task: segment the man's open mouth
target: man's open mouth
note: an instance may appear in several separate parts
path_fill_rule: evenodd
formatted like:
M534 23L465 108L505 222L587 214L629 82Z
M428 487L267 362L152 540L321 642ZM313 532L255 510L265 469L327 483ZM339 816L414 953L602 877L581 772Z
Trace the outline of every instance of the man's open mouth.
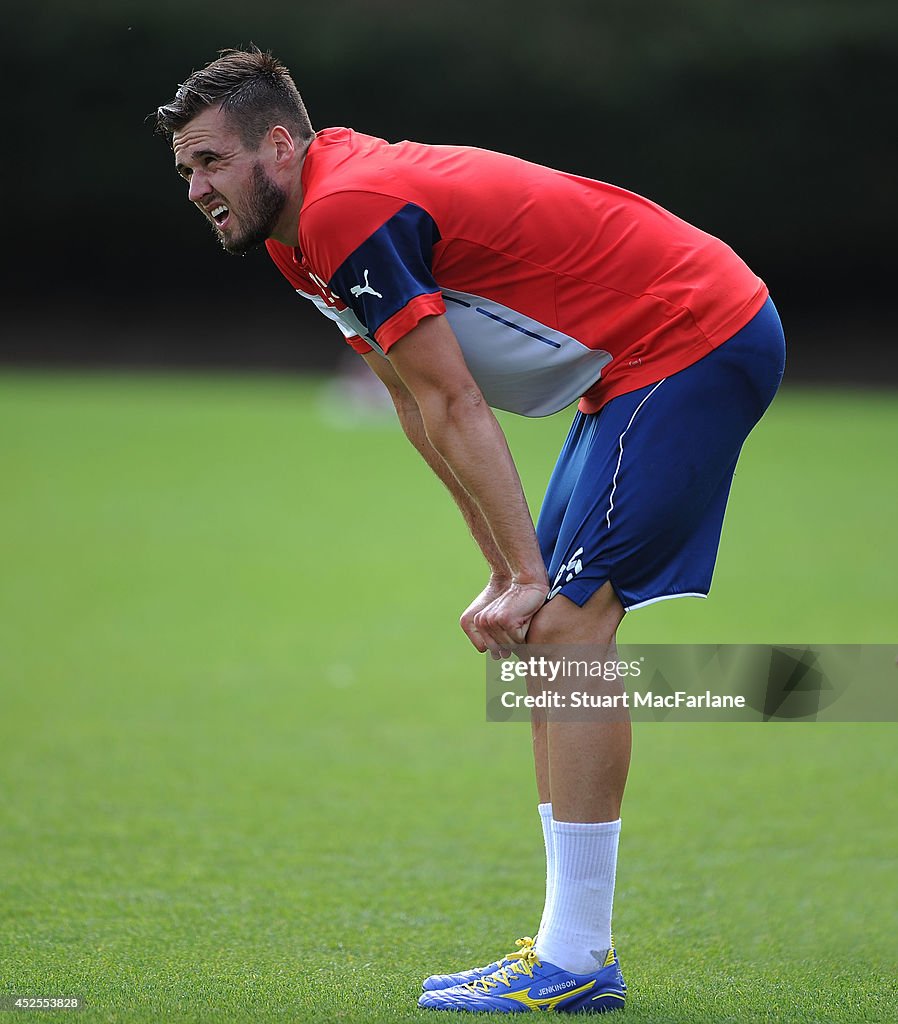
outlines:
M219 204L210 211L210 215L217 225L221 228L229 218L229 208L223 204Z

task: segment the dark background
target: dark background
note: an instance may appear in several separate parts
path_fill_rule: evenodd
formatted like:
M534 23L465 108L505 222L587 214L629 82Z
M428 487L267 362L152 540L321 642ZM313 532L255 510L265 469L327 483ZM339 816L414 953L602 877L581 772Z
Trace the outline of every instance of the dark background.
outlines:
M295 296L261 251L239 259L221 251L174 173L169 149L146 119L193 69L206 63L223 47L255 43L276 53L291 69L317 128L341 124L388 138L485 146L618 184L644 194L730 243L770 285L787 327L793 378L895 383L894 329L898 64L898 4L893 0L754 0L631 0L416 3L404 0L200 4L94 1L83 7L50 0L6 16L4 208L9 268L3 274L3 362L20 364L221 366L323 368L335 365L345 348L336 329Z

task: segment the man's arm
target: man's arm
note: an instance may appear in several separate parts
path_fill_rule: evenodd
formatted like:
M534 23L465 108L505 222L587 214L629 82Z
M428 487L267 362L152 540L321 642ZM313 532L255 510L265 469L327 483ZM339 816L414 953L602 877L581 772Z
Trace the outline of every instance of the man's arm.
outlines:
M428 465L447 488L458 506L494 577L507 581L511 579L511 573L478 506L460 483L446 462L429 441L418 404L389 361L377 353L372 352L363 356L369 366L385 385L396 409L397 415L404 432L409 440L422 456Z
M496 548L488 558L492 566L496 552L502 557L512 579L498 598L476 612L476 627L494 654L523 642L531 618L541 606L549 589L547 577L520 480L503 433L469 371L457 341L445 316L428 316L390 348L389 358L398 378L414 400L428 443L450 471L445 481L452 491L451 477L460 486L462 511L467 501L482 518Z

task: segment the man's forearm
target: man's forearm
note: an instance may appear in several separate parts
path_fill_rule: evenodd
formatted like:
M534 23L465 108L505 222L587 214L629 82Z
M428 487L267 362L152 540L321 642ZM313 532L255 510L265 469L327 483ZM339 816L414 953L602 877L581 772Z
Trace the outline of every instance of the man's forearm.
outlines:
M536 583L545 580L545 569L539 550L532 521L517 471L500 426L479 392L449 400L432 393L420 411L421 421L431 445L442 459L473 507L477 509L513 578Z
M468 520L491 565L502 564L507 574L501 582L493 580L461 617L460 624L476 648L500 658L525 641L530 622L544 604L549 586L533 523L517 470L502 430L472 375L446 314L427 316L390 347L387 365L380 364L373 353L365 357L392 394L398 410L407 405L405 431L450 490Z
M507 562L502 554L478 505L462 485L445 460L434 447L428 438L420 411L414 402L397 402L396 407L400 423L407 437L436 475L448 489L486 560L494 576L507 577L511 575Z

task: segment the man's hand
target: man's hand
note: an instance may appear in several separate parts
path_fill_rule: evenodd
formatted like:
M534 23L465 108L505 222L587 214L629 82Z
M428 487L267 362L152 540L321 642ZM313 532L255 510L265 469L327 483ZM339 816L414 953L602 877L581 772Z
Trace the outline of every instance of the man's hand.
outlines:
M494 659L508 657L514 648L523 644L532 618L542 608L549 590L548 583L493 580L466 611L461 620L461 626L479 652L489 650Z
M493 572L487 585L463 613L460 619L460 626L476 649L481 653L485 653L488 648L485 637L475 625L476 616L494 602L510 586L512 581L509 575Z

